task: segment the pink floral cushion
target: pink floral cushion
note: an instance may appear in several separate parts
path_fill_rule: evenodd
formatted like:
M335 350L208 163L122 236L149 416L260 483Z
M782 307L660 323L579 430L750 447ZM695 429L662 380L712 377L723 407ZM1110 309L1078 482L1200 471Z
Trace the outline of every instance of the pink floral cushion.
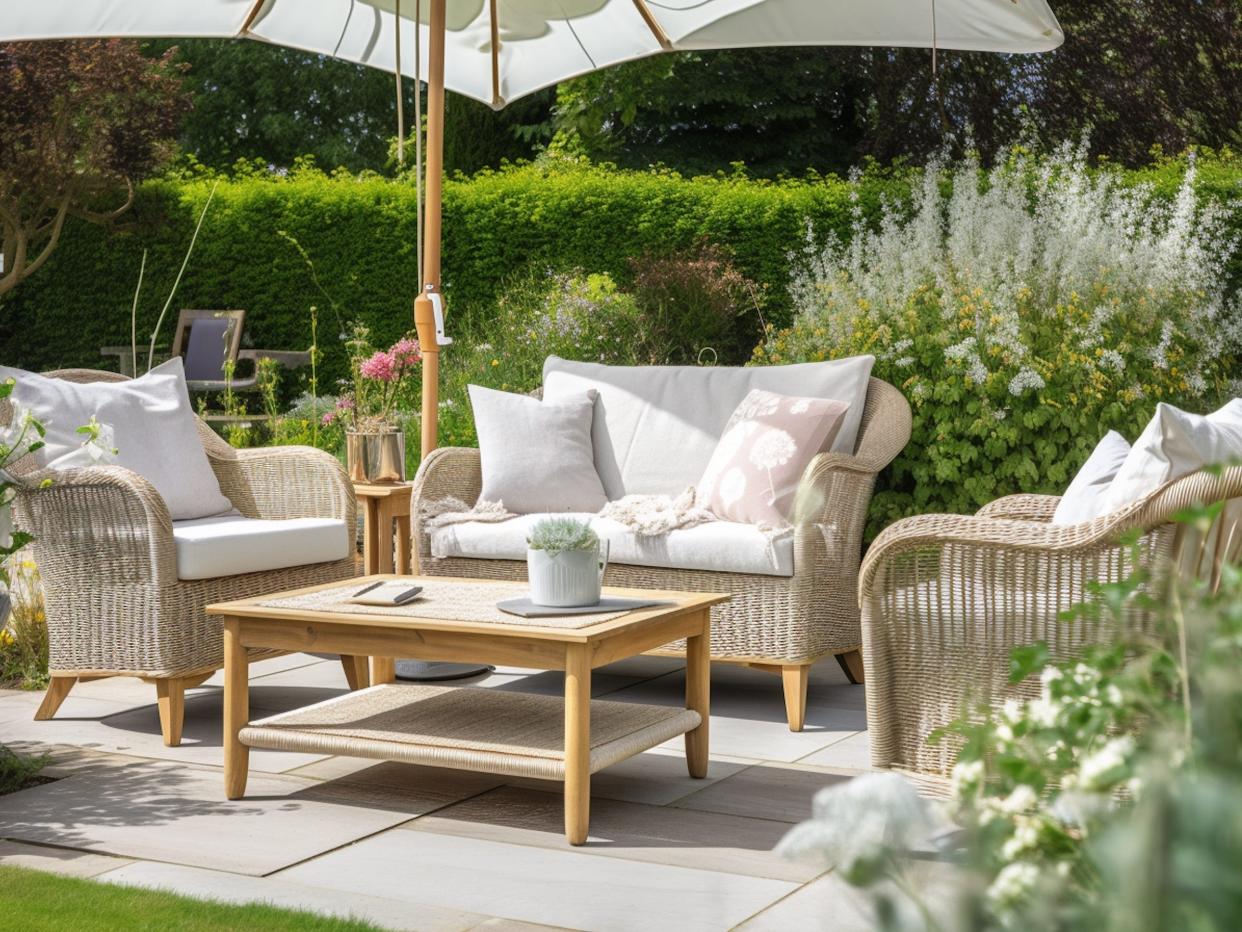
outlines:
M798 484L809 462L830 442L841 427L849 404L831 399L786 396L755 388L746 396L730 418L696 490L696 503L728 521L777 527L788 525Z

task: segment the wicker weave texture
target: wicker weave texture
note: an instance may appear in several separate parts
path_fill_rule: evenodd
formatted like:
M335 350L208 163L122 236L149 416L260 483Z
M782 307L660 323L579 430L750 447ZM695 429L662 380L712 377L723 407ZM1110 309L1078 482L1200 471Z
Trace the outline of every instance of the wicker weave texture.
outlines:
M163 501L149 482L130 470L112 464L54 473L25 462L17 471L22 487L15 503L18 520L36 536L32 549L42 575L48 623L50 667L54 672L128 673L162 678L221 666L223 658L221 622L205 614L207 604L347 578L357 574L353 558L273 571L202 580L178 581L171 518ZM225 495L244 516L271 518L313 517L340 518L352 527L356 510L352 488L340 463L326 453L304 446L235 451L199 420L200 438ZM125 380L115 373L64 369L47 375L77 382Z
M854 456L835 453L817 455L804 474L797 494L794 518L794 576L781 577L610 564L605 582L614 586L728 593L732 601L713 608L712 652L714 657L755 659L777 664L806 663L824 655L854 650L861 642L857 588L863 529L877 474L905 447L911 432L911 411L904 397L891 384L872 378ZM443 448L426 457L415 480L413 496L414 536L423 574L524 581L527 567L520 561L436 558L431 554L430 537L419 521L421 506L452 497L472 505L479 497L482 482L477 449Z
M1087 600L1091 582L1120 582L1135 569L1126 536L1139 533L1139 560L1157 587L1170 570L1215 582L1222 564L1237 561L1242 547L1242 501L1232 501L1207 533L1172 521L1174 514L1191 505L1236 499L1242 495L1242 467L1219 474L1198 473L1172 483L1120 511L1083 524L1057 527L1047 523L1058 501L1057 497L1021 495L998 500L974 515L925 515L898 521L879 536L864 561L860 586L870 741L874 766L945 776L950 771L958 748L951 741L929 746L928 735L959 715L968 704L1000 705L1007 697L1033 696L1039 685L1031 679L1014 687L1008 683L1009 655L1014 647L1046 641L1055 660L1079 656L1085 645L1111 637L1111 628L1083 620L1064 623L1060 613ZM1147 614L1133 609L1123 623L1143 630L1152 623Z

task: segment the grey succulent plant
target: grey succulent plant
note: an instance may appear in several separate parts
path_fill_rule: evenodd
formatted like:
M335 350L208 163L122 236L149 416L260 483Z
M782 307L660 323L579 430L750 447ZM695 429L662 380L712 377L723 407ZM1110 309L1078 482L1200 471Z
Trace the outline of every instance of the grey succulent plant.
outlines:
M533 525L527 542L530 549L546 551L553 557L566 552L589 550L597 550L600 544L599 537L587 522L571 518L555 517L541 520Z

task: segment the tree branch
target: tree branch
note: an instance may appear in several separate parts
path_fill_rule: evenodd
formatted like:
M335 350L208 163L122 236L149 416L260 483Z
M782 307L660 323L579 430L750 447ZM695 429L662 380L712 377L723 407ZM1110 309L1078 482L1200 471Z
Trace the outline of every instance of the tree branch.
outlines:
M44 244L40 253L34 260L28 263L21 274L21 278L26 278L33 274L47 261L57 244L63 228L65 219L69 211L70 200L67 195L62 201L57 213L53 228L48 241Z
M131 180L126 178L127 195L125 201L120 207L108 212L102 213L92 211L79 207L72 207L69 212L74 216L95 223L107 223L120 217L133 205L135 198L135 189Z

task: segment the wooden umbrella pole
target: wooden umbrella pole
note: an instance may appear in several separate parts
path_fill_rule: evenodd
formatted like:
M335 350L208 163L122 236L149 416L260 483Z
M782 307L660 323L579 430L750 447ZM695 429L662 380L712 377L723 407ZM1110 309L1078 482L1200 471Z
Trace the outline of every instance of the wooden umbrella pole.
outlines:
M428 55L427 129L425 158L426 174L424 205L424 232L423 287L414 304L415 325L422 352L422 389L421 454L424 459L437 447L438 419L439 344L437 338L432 293L439 295L441 264L441 193L443 164L444 103L445 99L444 76L446 33L446 0L431 0Z

